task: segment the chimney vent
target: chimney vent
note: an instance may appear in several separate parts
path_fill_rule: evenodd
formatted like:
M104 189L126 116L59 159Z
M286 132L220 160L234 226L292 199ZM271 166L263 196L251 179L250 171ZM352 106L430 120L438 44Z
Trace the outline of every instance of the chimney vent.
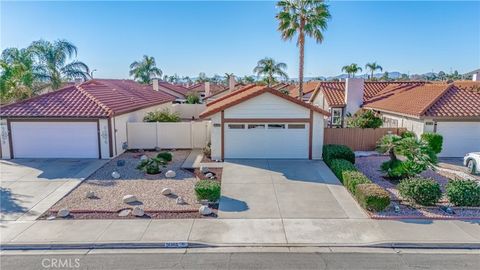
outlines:
M210 96L211 92L211 89L210 82L206 81L208 82L205 82L205 96Z
M154 91L159 91L159 80L156 78L152 80L152 86Z
M230 75L232 76L229 76L229 90L230 92L234 90L236 83L236 81L234 75Z
M345 84L345 103L346 105L345 110L345 114L349 113L353 115L360 109L363 104L364 88L364 78L347 78Z

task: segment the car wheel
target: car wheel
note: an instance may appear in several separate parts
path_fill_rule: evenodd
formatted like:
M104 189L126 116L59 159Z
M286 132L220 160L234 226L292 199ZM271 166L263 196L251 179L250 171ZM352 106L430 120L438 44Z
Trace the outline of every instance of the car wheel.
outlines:
M470 159L469 161L468 159L467 165L469 173L474 174L476 173L476 165L475 161Z

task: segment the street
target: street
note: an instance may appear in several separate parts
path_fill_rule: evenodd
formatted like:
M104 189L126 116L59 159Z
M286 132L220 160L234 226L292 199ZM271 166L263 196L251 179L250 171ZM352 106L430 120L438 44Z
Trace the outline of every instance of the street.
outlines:
M1 255L1 270L18 269L125 269L272 269L386 269L392 270L397 269L449 269L453 270L466 269L478 269L480 264L480 252L468 250L467 251L439 252L432 250L425 252L367 252L315 252L311 253L303 252L262 252L258 253L248 252L227 252L223 253L211 252L201 253L202 251L171 253L138 250L132 253L125 253L119 250L109 251L96 250L95 252L85 252L81 255L74 252L47 252L43 254L37 251L35 255L24 255L20 253L16 255Z

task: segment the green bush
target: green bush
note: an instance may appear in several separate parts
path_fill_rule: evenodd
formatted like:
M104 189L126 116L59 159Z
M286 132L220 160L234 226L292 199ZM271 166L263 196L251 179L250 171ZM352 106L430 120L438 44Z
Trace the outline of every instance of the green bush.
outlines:
M380 169L382 172L386 173L387 177L394 179L401 178L408 174L408 171L406 171L403 165L403 162L399 160L389 160L382 163Z
M383 122L381 118L376 115L374 111L370 110L366 110L364 111L355 115L347 120L347 125L348 127L369 128L378 128L382 126Z
M173 156L172 155L170 152L161 152L157 154L157 158L160 158L168 162L172 161Z
M353 151L348 147L344 145L339 145L327 144L329 145L324 145L323 148L322 157L325 163L326 163L329 167L333 159L343 159L349 161L353 164L355 163L355 156Z
M189 92L188 91L186 98L186 103L189 104L200 104L200 97L198 93L199 92L193 91Z
M421 135L421 139L424 140L435 154L439 154L442 150L443 140L443 136L437 133L426 132Z
M414 138L416 139L417 137L415 133L411 131L407 131L409 130L405 131L400 134L401 138Z
M440 186L435 180L419 177L414 177L403 180L399 183L398 188L400 195L404 198L419 204L427 206L435 205L439 200L442 196Z
M343 182L344 186L353 194L355 194L357 185L359 184L363 184L372 183L372 181L366 176L362 173L357 171L344 171L342 174Z
M217 182L212 180L199 180L195 185L195 192L198 200L205 200L205 199L211 202L213 202L217 201L220 197L221 188L220 183Z
M157 174L161 172L160 167L166 165L166 161L162 160L164 159L156 158L149 158L145 160L141 160L139 164L137 165L137 169L138 169L148 174Z
M390 197L387 191L378 185L376 184L358 184L356 187L355 196L359 204L364 208L371 211L381 211L385 209L390 203Z
M476 181L470 180L450 180L446 187L446 193L448 198L450 202L456 206L480 206L480 185Z
M332 161L330 167L333 172L342 183L343 183L343 173L347 171L357 171L357 170L353 164L349 161L342 159L335 159L333 160Z
M179 114L177 113L172 113L167 109L162 110L164 111L160 111L148 112L142 121L146 122L180 122L181 118Z

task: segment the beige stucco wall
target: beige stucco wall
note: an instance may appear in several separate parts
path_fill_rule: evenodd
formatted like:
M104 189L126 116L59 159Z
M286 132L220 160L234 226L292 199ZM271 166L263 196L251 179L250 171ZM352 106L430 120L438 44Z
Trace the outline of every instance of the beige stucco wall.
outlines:
M425 130L425 124L423 119L417 119L404 116L397 115L386 113L381 113L382 116L397 120L398 122L398 126L396 127L401 127L405 128L410 131L413 131L417 136L418 138Z

